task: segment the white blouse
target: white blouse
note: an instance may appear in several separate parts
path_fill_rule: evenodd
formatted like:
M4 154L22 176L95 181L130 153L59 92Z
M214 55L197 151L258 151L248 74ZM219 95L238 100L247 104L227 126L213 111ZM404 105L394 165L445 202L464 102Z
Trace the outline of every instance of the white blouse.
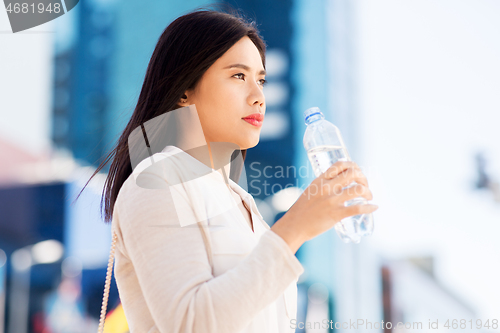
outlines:
M254 231L250 227L220 173L208 167L176 146L168 146L161 152L153 156L154 165L149 158L140 163L121 188L115 206L112 224L118 236L116 252L115 276L120 297L131 332L162 332L273 333L296 332L291 327L291 320L296 319L297 305L297 281L304 269L284 240L271 230L260 214L252 196L235 182L228 178L231 189L239 195L246 207L250 208ZM213 275L198 221L206 228L213 260Z

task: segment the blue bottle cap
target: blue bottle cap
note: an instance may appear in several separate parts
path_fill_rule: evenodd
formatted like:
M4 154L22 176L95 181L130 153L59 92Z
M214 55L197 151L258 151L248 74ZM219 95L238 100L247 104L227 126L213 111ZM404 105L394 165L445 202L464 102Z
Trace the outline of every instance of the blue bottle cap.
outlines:
M322 116L322 113L319 108L320 107L310 107L312 108L308 108L305 112L304 110L304 118L307 123L307 119L312 116L317 114L321 114Z

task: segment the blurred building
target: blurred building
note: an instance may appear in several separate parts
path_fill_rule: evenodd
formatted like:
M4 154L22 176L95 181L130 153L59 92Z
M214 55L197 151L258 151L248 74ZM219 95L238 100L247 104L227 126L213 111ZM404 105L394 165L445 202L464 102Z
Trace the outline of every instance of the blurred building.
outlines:
M101 1L79 1L78 5L68 14L55 21L56 27L53 102L52 135L53 142L56 147L69 150L77 160L91 164L96 165L110 148L104 134L109 130L108 117L110 111L109 102L109 63L113 46L113 11Z
M469 305L435 279L433 257L419 257L396 260L385 261L381 268L383 285L384 323L391 322L392 327L385 327L384 332L411 332L415 331L424 332L446 332L450 330L484 331L476 327L476 313Z
M91 316L95 318L99 316L111 238L110 227L103 223L99 215L99 207L102 182L99 178L93 181L77 202L73 201L89 177L89 169L78 167L71 157L58 154L51 156L34 156L12 143L2 140L0 144L0 157L4 162L0 170L0 270L0 281L3 287L0 288L0 324L6 333L16 329L11 324L12 320L28 320L27 326L30 332L43 326L47 296L56 290L63 281L65 269L63 262L70 257L80 266L78 283L81 297L81 308L85 317ZM59 242L64 248L63 257L52 262L41 262L34 257L33 246L48 240ZM21 279L19 273L14 271L14 266L19 266L14 258L20 249L26 249L31 255L28 274ZM118 300L116 286L113 282L110 294L110 307ZM21 294L27 294L26 303L17 297ZM58 315L58 320L63 321L62 317Z

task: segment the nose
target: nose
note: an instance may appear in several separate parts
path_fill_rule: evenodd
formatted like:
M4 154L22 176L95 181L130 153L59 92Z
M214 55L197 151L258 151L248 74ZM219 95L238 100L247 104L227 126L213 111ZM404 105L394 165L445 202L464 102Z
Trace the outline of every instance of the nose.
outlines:
M265 96L263 92L263 88L256 83L252 86L252 87L248 97L248 102L250 106L258 105L260 109L261 108L264 108L265 102Z

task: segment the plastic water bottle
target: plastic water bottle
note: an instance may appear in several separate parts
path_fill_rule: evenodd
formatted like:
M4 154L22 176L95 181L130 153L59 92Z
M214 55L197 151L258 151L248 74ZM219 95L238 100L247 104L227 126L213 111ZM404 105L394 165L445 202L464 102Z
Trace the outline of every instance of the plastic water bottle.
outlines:
M352 161L345 146L339 129L333 124L325 119L323 114L318 107L311 107L304 112L304 116L307 127L303 139L303 143L314 172L317 178L323 173L332 165L338 161ZM341 240L346 243L359 243L362 236L368 236L372 234L374 228L373 215L371 214L363 214L347 217L336 223L334 227ZM367 200L361 196L347 201L343 204L347 207L351 205L360 204L367 204ZM357 185L354 181L343 189Z

